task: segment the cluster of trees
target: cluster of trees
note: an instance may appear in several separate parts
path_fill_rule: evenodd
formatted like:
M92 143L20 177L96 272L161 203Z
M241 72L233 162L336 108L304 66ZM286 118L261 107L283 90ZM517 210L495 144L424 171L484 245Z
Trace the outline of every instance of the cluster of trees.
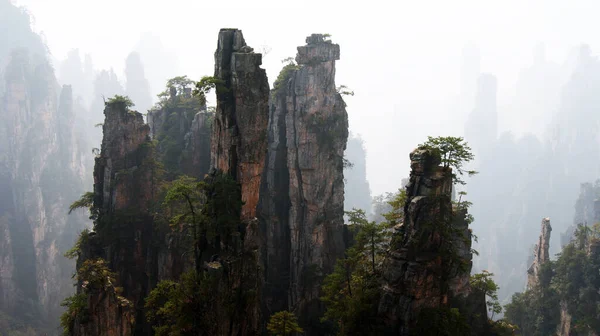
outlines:
M539 285L522 293L514 294L510 303L505 307L506 311L505 316L508 321L517 325L521 331L523 335L551 335L555 333L561 321L561 309L565 309L571 317L571 331L577 334L586 335L600 330L600 265L600 222L591 227L580 224L575 231L573 240L563 248L556 261L549 261L543 264L538 275Z
M206 106L206 95L213 89L221 89L221 81L209 76L202 77L200 81L194 82L186 76L177 76L167 81L165 90L158 95L159 100L153 109L149 111L149 121L151 117L157 126L155 137L161 161L164 163L168 175L172 179L183 173L192 174L184 164L192 155L187 147L188 136L193 120L197 113L202 112L208 113L208 119L203 126L205 131L210 134L212 119L214 108ZM205 167L201 167L199 175L206 173Z
M170 228L184 234L187 239L185 255L189 256L193 267L178 279L161 281L150 293L145 302L146 320L152 324L157 335L189 335L202 334L208 330L216 332L224 328L231 328L232 322L223 325L223 321L241 321L248 308L255 302L259 278L255 257L242 248L245 236L245 226L239 221L242 202L239 184L229 175L218 173L209 175L203 181L187 176L181 176L171 181L163 181L157 197L162 200L155 219L157 225L169 224ZM386 200L389 210L382 214L383 221L369 220L364 210L356 209L346 212L349 228L352 232L353 244L338 261L333 272L325 277L321 287L322 300L326 308L322 321L333 326L338 335L377 335L383 332L383 326L377 314L382 282L383 262L391 240L393 227L402 222L407 195L405 190L401 189ZM452 167L462 176L462 163L471 160L473 155L461 138L431 138L422 147L439 151L445 167ZM293 312L281 311L271 316L267 329L272 335L290 335L303 332ZM472 277L472 286L484 292L490 299L488 303L493 314L500 312L496 294L497 287L488 272ZM64 318L64 326L68 330L77 311L84 309L80 294L66 300L67 312ZM87 193L71 206L70 211L83 207L91 208L93 214L92 193ZM196 94L204 94L208 88L219 84L207 79L196 85ZM70 258L78 255L89 232L84 232L76 247L69 254ZM117 96L109 101L129 104L126 97ZM232 279L227 275L236 273L237 279ZM462 182L457 176L453 176L456 183ZM112 276L103 269L108 278Z
M391 242L393 228L403 221L405 204L407 200L406 189L401 189L396 193L390 193L378 199L375 220L368 220L363 210L356 209L346 212L350 228L354 234L354 244L347 250L344 258L338 260L334 272L326 277L322 286L323 295L322 299L326 306L326 312L322 319L334 325L337 335L379 335L385 333L385 328L377 313L381 293L383 260ZM447 137L431 138L419 147L439 152L444 167L453 169L457 174L453 175L453 183L464 184L460 177L464 174L472 175L477 172L462 170L463 164L473 159L471 150L461 137ZM424 326L423 335L464 335L469 328L460 312L457 308L442 310L434 310L423 312ZM476 291L480 291L487 299L487 305L491 318L502 312L497 293L499 288L493 280L493 274L486 271L471 276L471 287ZM494 335L511 335L515 327L503 321L495 322L489 319L490 329ZM465 193L461 193L461 197L455 204L455 210L467 209L470 203L461 199ZM472 217L468 216L467 221L472 222Z

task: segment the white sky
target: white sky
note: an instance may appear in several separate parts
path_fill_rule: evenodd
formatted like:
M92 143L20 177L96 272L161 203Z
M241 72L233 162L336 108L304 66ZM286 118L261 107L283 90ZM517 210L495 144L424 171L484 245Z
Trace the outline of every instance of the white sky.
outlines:
M498 77L499 101L510 101L519 71L532 63L532 47L538 42L545 42L548 59L562 63L570 48L584 42L591 45L593 51L597 50L600 22L597 17L600 5L597 1L555 0L511 0L489 1L484 0L394 1L319 1L249 0L214 1L175 0L165 1L145 0L17 0L17 4L27 6L35 18L35 30L44 32L53 56L62 61L70 49L79 48L82 54L91 53L96 68L114 67L118 74L122 73L125 58L135 45L142 33L150 31L160 36L164 45L177 55L182 73L194 78L212 74L218 28L238 28L243 30L247 43L256 49L265 44L273 49L264 60L271 85L281 68L280 60L296 54L296 46L304 44L304 38L312 33L331 33L333 41L341 45L341 59L338 63L337 84L344 84L355 91L356 96L347 98L351 130L362 135L366 142L368 153L368 177L374 194L396 190L409 171L408 152L429 135L441 135L452 116L448 115L449 103L459 90L459 74L462 48L469 41L476 42L481 52L481 71L494 73ZM508 116L501 116L501 128L506 129L515 121Z

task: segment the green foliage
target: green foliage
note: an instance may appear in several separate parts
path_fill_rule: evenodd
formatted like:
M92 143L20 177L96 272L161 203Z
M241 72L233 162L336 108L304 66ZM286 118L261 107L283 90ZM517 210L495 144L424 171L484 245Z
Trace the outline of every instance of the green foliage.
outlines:
M65 335L72 335L73 322L77 319L84 323L88 317L87 295L91 292L101 292L113 295L119 305L124 308L133 308L133 303L121 295L123 289L116 286L116 276L109 268L105 260L101 258L85 260L75 274L77 281L81 283L81 292L66 299L61 304L68 308L61 317L61 324Z
M479 291L484 293L487 299L486 303L488 311L492 313L492 320L494 315L502 313L502 307L499 302L497 292L499 288L492 278L494 274L485 270L480 273L472 275L470 278L470 284L472 288Z
M89 259L83 262L83 263L77 271L77 279L82 283L81 287L86 292L97 290L108 291L114 291L118 294L123 290L115 286L116 282L116 275L110 270L106 261L100 257L96 259Z
M194 252L194 260L197 270L199 270L202 254L206 248L206 243L209 219L204 217L202 210L205 202L205 196L202 191L204 185L192 177L182 176L176 180L173 181L167 191L164 201L164 206L171 216L169 220L171 227L181 226L187 232L191 232Z
M499 320L495 321L490 320L491 328L491 334L497 336L511 336L516 335L517 331L519 330L517 326L513 324L510 323L504 319Z
M76 319L79 319L80 322L85 323L89 316L88 317L87 295L84 293L78 293L80 294L75 294L64 299L60 306L66 307L66 311L61 315L60 320L61 327L63 328L63 335L72 335L74 331L74 324Z
M178 281L165 280L160 282L149 294L144 305L147 320L152 326L157 336L181 336L225 334L231 328L226 322L238 308L246 309L246 300L250 297L252 291L246 291L246 297L238 297L237 288L233 288L226 278L222 276L220 270L206 272L198 273L192 271L184 273ZM247 277L246 273L241 276Z
M122 105L127 109L128 109L134 106L134 103L128 96L116 95L113 97L108 99L106 103L104 104L109 105Z
M203 97L207 95L212 89L216 89L218 93L227 89L223 80L210 76L204 76L199 81L195 83L194 95L200 95Z
M194 85L194 82L186 76L178 76L168 80L166 85L167 89L171 88L175 88L177 90L177 94L183 94L186 88L188 88Z
M421 310L417 319L417 323L415 328L411 330L411 334L417 336L460 336L469 335L470 332L470 328L465 319L456 308L426 308Z
M404 211L404 207L407 200L407 194L405 188L400 188L397 193L394 194L388 199L387 203L391 206L391 210L388 212L383 214L383 217L386 219L390 226L395 226L403 221Z
M231 328L230 324L223 321L241 321L257 299L257 291L260 277L255 253L242 250L245 228L240 219L242 202L239 184L229 174L218 173L208 175L202 183L185 175L171 183L164 198L164 214L169 219L171 226L190 236L194 253L195 270L186 273L177 281L163 281L151 292L146 301L147 318L153 327L157 335L178 335L223 334ZM209 248L217 253L219 259L208 261L203 254Z
M193 178L186 176L182 176L173 182L167 192L164 202L165 207L172 215L169 220L172 227L182 227L192 234L195 262L197 269L200 267L202 255L206 249L209 242L219 238L218 249L222 243L226 248L231 246L234 237L240 237L243 241L243 232L239 232L240 227L241 191L239 185L230 175L219 173L207 180L199 182Z
M82 250L82 246L86 245L88 240L90 231L88 229L84 229L80 234L78 239L73 247L64 254L64 256L70 259L72 259L76 258L80 255Z
M167 179L171 180L183 173L190 173L183 164L190 154L186 147L186 135L189 131L195 116L206 107L206 95L212 88L217 87L222 81L205 76L196 84L183 75L169 80L165 91L159 94L159 101L153 109L149 111L149 116L163 121L155 135L157 142L158 156L167 170ZM206 122L203 127L210 134L211 122ZM214 114L214 110L206 109L208 114ZM190 85L195 85L193 92ZM171 96L172 92L176 96Z
M600 255L592 250L589 246L597 246L598 241L594 238L598 233L595 228L591 229L580 224L575 233L574 241L564 247L558 259L553 266L552 284L559 294L562 302L565 302L572 319L572 324L577 332L583 334L600 330L600 271Z
M276 336L288 336L292 335L296 333L303 333L303 330L298 324L296 316L292 313L288 311L282 311L275 313L271 316L267 325L267 329L271 335Z
M68 214L70 214L74 211L81 208L86 208L90 210L91 213L91 211L93 206L94 194L93 192L85 192L80 198L80 199L74 202L70 205Z
M401 190L399 189L397 193L388 192L384 194L378 195L373 197L372 202L372 209L373 217L372 215L373 220L377 222L381 222L386 220L385 214L386 214L393 210L390 203L397 195ZM403 213L403 209L404 205L396 209L397 213ZM399 216L398 219L402 219L402 216Z
M166 84L166 89L158 94L157 96L159 100L154 109L159 109L168 108L172 109L176 108L191 109L197 112L201 106L204 106L206 102L205 96L214 86L220 82L212 77L205 76L197 83L193 81L186 76L178 76L168 80ZM175 95L174 99L171 99L172 95Z
M324 296L320 299L326 304L326 311L322 320L336 323L338 328L338 335L357 334L376 335L380 327L376 311L380 296L381 263L389 240L389 235L387 223L377 223L368 221L363 210L354 209L346 213L349 219L350 228L355 232L355 244L347 250L345 257L337 261L334 271L325 278L322 288Z
M225 305L224 299L214 295L213 291L217 284L218 279L215 275L206 273L198 274L192 271L183 274L179 282L166 280L159 283L156 288L152 290L146 299L145 305L147 321L151 323L157 336L170 336L199 335L203 331L212 328L221 321L218 311L212 310L213 304L217 302Z
M419 148L428 149L440 154L443 166L447 168L451 168L459 174L457 175L453 171L453 181L458 184L465 185L466 183L458 176L462 176L465 173L470 176L478 173L475 171L463 171L463 164L472 161L474 158L471 149L462 137L436 137L436 138L429 136L427 141L419 146Z
M529 290L523 293L515 293L512 297L511 302L505 306L505 320L517 326L521 335L534 335L539 336L552 335L556 329L557 324L548 319L548 315L544 316L544 311L551 307L546 306L540 308L540 294L539 290ZM555 307L557 311L559 307Z
M278 76L273 84L273 92L276 93L282 88L287 85L287 84L292 77L295 72L299 67L291 57L283 60L282 62L289 62L281 70Z
M587 334L593 331L600 330L600 295L598 291L600 287L600 256L589 248L598 243L598 237L600 233L600 226L588 227L584 225L578 225L572 241L563 248L556 261L549 261L541 265L538 274L538 285L522 293L516 293L509 304L505 306L505 316L507 321L518 326L523 335L551 335L560 322L560 308L562 304L571 316L571 330L579 334Z

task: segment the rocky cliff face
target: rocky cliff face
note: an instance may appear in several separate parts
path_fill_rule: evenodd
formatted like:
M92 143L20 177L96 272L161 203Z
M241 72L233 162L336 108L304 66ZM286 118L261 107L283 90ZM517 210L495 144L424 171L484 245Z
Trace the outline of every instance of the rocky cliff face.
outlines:
M344 196L344 207L347 212L355 208L365 210L370 218L371 201L372 203L370 186L367 179L366 162L366 150L364 146L364 142L360 136L351 134L348 139L347 147L345 152L345 156L348 161L344 168L345 189Z
M534 248L534 258L533 262L529 268L528 273L527 288L531 289L538 285L539 279L539 273L541 265L546 262L550 260L549 250L550 244L550 238L552 229L549 218L543 218L541 226L541 233L538 242Z
M268 314L286 309L293 309L299 312L300 320L308 331L316 322L312 320L319 314L319 279L332 271L336 259L343 255L345 248L343 236L343 205L344 201L343 156L348 136L348 119L343 99L335 88L335 61L339 59L340 52L339 45L327 41L323 35L313 34L306 39L307 45L298 47L297 66L290 65L283 70L272 93L269 127L269 149L261 198L261 224L266 242L264 257L266 282L265 297Z
M486 319L484 296L471 296L469 277L471 269L471 234L465 219L466 210L459 207L453 210L451 200L452 184L451 169L440 166L440 157L426 150L418 149L411 153L411 170L410 181L406 188L408 196L404 211L404 223L394 232L388 257L384 263L384 281L382 298L379 307L379 312L392 333L399 335L407 335L414 333L419 324L428 323L422 313L460 306L462 315L466 310L478 310L481 318ZM466 316L477 316L468 311ZM485 326L485 321L476 323ZM472 320L471 325L477 324Z
M213 141L211 145L211 167L229 174L241 185L243 206L241 215L243 221L253 220L256 216L259 191L267 147L267 128L269 115L268 110L269 86L265 70L259 67L262 63L262 54L254 53L252 48L246 45L241 31L236 29L222 29L219 34L218 45L215 55L215 77L225 83L217 88L217 104L212 137Z
M192 96L190 90L179 94L174 90L170 98L163 102L162 106L149 110L147 116L152 138L158 141L157 150L160 158L172 177L179 174L202 178L208 173L210 164L211 135L212 121L215 114L207 112L205 101Z
M229 333L248 335L259 333L261 316L260 307L261 293L260 288L261 278L257 274L261 241L256 216L260 188L267 147L268 103L269 88L265 70L261 68L262 56L246 45L241 31L236 29L222 29L219 33L217 49L215 53L215 78L222 82L217 87L217 103L213 126L211 149L211 171L208 181L221 173L230 175L240 186L242 205L240 211L240 232L242 236L242 255L232 254L226 250L221 250L221 258L229 260L222 275L233 280L231 284L217 290L221 296L226 296L238 291L256 293L256 299L237 303L237 312L223 314L227 318L222 322L229 325ZM213 333L222 335L227 330L219 330ZM224 307L214 307L219 310Z
M51 66L42 58L32 59L25 50L13 52L3 78L5 90L0 105L0 188L0 309L29 325L41 327L55 327L61 310L60 303L72 290L70 279L73 265L61 255L72 245L75 234L86 226L88 220L82 215L67 216L68 207L83 191L84 177L91 161L89 150L74 131L75 116L73 111L72 90L68 85L63 88L58 102L57 97L58 88Z
M573 235L576 229L578 224L584 224L589 226L593 226L596 223L600 222L600 180L598 180L593 183L582 183L580 186L580 191L575 206L575 212L572 225L568 227L566 231L560 235L561 247L569 243L573 239Z
M108 269L116 273L114 287L122 287L122 295L131 302L131 307L121 304L116 292L112 288L88 289L82 284L89 279L79 279L78 292L87 295L89 318L76 320L73 335L128 335L133 333L150 332L142 313L143 299L150 289L157 282L157 270L156 255L153 243L153 221L151 213L152 202L155 191L154 178L153 153L149 135L149 129L140 113L132 111L122 102L108 103L104 111L105 119L103 126L104 136L100 154L96 159L94 170L94 190L93 211L97 217L94 227L95 233L91 234L82 248L77 267L81 269L86 263L100 258L106 261Z

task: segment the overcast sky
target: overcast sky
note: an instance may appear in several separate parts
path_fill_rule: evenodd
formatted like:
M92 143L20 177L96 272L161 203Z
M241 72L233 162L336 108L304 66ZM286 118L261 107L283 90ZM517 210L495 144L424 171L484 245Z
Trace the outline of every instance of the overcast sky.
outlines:
M35 31L43 31L54 58L62 60L70 49L79 48L82 53L91 53L96 68L113 68L120 75L123 71L125 57L133 49L143 32L152 32L160 36L164 45L177 56L179 72L195 79L214 73L213 57L219 28L241 28L248 44L258 50L263 45L272 48L264 60L271 85L281 68L281 60L296 53L296 46L304 44L304 38L312 33L330 33L333 41L341 45L341 59L338 63L337 83L346 85L355 91L356 96L347 98L351 130L362 135L366 142L368 153L368 177L374 194L396 190L409 171L408 153L428 135L443 135L462 131L462 120L449 131L448 126L452 118L449 106L459 91L462 46L471 41L477 44L481 52L481 70L498 76L499 104L509 104L519 72L532 63L532 49L538 41L546 44L547 58L561 64L571 48L583 42L590 44L595 55L600 25L597 1L517 0L488 1L484 0L394 1L300 1L266 0L262 1L126 0L17 0L17 4L26 5L35 17ZM500 110L500 129L509 129L519 122L515 116L502 115Z

